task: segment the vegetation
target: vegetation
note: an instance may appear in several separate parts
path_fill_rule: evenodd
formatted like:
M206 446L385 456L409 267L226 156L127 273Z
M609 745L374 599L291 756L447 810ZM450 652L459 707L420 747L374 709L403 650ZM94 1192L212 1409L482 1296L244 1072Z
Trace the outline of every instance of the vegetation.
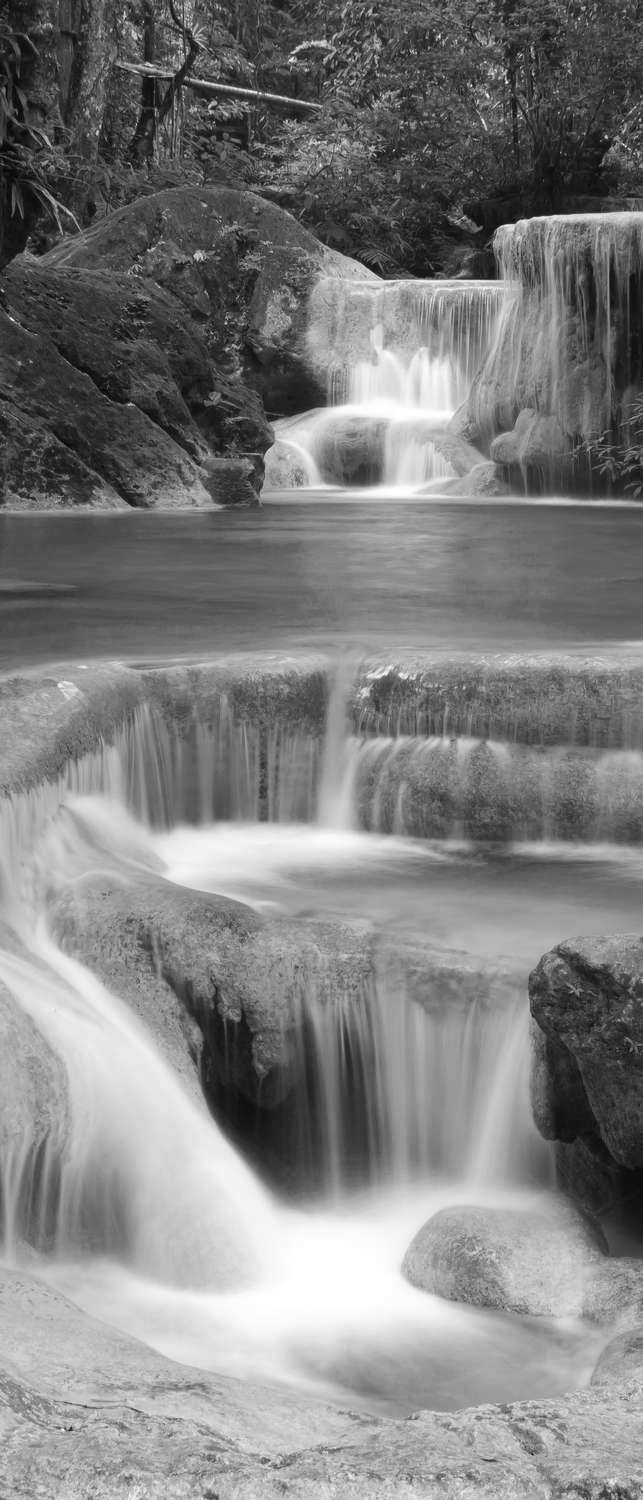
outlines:
M56 31L50 0L0 1L0 192L5 258L28 237L61 233L64 212L83 220L167 182L223 181L251 186L278 199L329 243L382 272L428 274L449 262L450 246L470 220L487 232L506 217L573 207L605 193L637 193L643 184L643 7L640 0L422 0L327 0L323 34L312 34L310 5L295 0L77 0L78 33ZM290 97L292 108L257 98L207 96L196 80Z

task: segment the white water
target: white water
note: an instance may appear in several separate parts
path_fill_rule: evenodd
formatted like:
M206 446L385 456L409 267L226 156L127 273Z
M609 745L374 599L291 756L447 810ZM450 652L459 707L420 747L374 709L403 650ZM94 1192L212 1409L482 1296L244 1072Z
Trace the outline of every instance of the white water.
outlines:
M3 852L10 867L4 913L13 935L1 949L0 984L65 1064L71 1120L36 1165L27 1140L18 1158L11 1132L0 1135L6 1256L19 1259L24 1233L41 1253L40 1270L80 1304L179 1359L237 1375L290 1381L393 1409L552 1393L584 1379L590 1361L586 1337L446 1304L410 1289L398 1272L405 1247L422 1222L442 1204L457 1201L519 1202L546 1181L546 1153L529 1120L523 958L515 975L461 991L452 949L476 944L457 885L464 869L474 903L481 899L487 877L448 846L360 832L355 825L354 743L346 733L347 666L331 699L324 750L296 730L271 730L267 740L235 722L224 700L210 728L195 724L187 741L178 741L162 721L142 712L115 743L65 775L59 784L3 808ZM42 917L46 898L73 887L81 903L86 882L98 874L123 882L159 878L238 896L265 912L341 916L357 934L366 920L396 940L396 902L407 908L400 935L423 934L443 949L419 996L388 948L364 982L329 989L327 972L291 994L297 1081L291 1103L290 1164L308 1207L285 1206L258 1178L177 1076L122 1002L50 941ZM318 809L316 824L292 820L294 806ZM284 822L248 821L270 809ZM506 908L495 919L501 930L514 921ZM535 943L533 909L523 944ZM227 821L213 820L226 802Z
M267 458L266 489L335 484L384 487L387 492L412 492L436 482L451 480L462 470L463 448L449 432L449 420L464 400L492 338L504 293L498 282L350 282L322 280L312 295L308 336L309 359L314 367L327 373L329 407L275 423L276 450ZM455 453L460 467L452 467Z

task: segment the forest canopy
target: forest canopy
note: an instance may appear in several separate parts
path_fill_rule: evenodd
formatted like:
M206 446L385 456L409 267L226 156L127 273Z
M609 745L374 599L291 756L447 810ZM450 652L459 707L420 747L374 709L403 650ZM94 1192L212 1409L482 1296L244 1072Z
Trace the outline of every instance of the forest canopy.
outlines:
M324 7L323 25L300 0L0 0L0 253L4 261L27 243L36 251L61 232L74 232L115 206L163 186L221 182L249 187L278 201L331 246L351 254L381 274L434 274L446 265L457 235L486 236L504 219L552 211L588 210L598 200L630 201L643 191L643 6L640 0L408 0L349 0Z

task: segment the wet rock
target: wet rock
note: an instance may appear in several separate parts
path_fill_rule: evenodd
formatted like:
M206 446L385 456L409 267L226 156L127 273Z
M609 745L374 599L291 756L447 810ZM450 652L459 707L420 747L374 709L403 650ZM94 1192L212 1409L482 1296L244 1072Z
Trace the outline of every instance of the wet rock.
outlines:
M284 441L278 441L266 452L264 486L265 490L286 490L303 487L310 482L306 464L302 457L293 446Z
M377 484L383 477L386 438L390 425L387 419L368 415L336 416L329 413L321 418L314 436L313 456L325 483L350 486Z
M407 1280L420 1289L453 1300L530 1315L549 1316L581 1316L585 1312L589 1289L603 1260L606 1247L600 1232L580 1217L569 1205L554 1200L536 1209L497 1209L469 1206L447 1208L437 1213L419 1230L404 1256L402 1271Z
M457 483L457 493L465 496L496 497L507 496L510 492L510 487L503 477L502 468L496 463L491 460L477 462Z
M631 1173L631 1197L636 1197L643 1170L643 938L626 936L566 942L544 956L529 979L531 1012L544 1040L538 1037L534 1057L536 1123L545 1137L570 1142L579 1139L599 1161Z
M163 882L140 881L135 887L91 882L59 897L51 914L55 932L65 947L76 954L141 1015L166 1048L188 1056L199 1068L205 1095L215 1104L230 1096L267 1109L276 1108L293 1091L297 1058L296 1034L303 1020L299 999L303 989L315 985L321 1004L336 993L359 994L370 967L364 940L338 923L292 923L277 919L269 921L244 904L216 895L206 895Z
M111 508L120 501L138 508L210 505L200 467L173 439L132 403L119 404L103 394L90 377L63 358L50 337L34 334L0 310L0 393L6 418L0 463L4 471L3 503L42 506L48 503L107 505ZM26 454L23 445L35 433L37 445ZM54 471L50 479L49 460L54 452ZM70 450L66 467L61 450Z
M639 1500L643 1491L643 1462L640 1449L640 1383L638 1376L554 1399L444 1413L424 1411L404 1420L383 1420L342 1410L304 1395L221 1376L176 1363L86 1315L34 1277L5 1271L0 1278L3 1342L0 1354L0 1397L3 1479L13 1500L69 1493L109 1500L136 1487L151 1500L199 1500L215 1494L222 1500L274 1500L285 1494L305 1500L328 1500L328 1496L365 1500L426 1496L428 1500L539 1500L618 1495L620 1500Z
M540 414L531 409L524 409L519 414L511 431L500 434L491 442L490 455L492 461L503 468L513 470L525 475L534 470L548 471L552 463L564 458L568 454L569 444L556 417Z
M593 1371L590 1384L594 1386L612 1385L619 1382L636 1380L643 1385L643 1323L633 1328L611 1340L602 1352Z
M556 1180L562 1191L576 1202L580 1209L602 1219L608 1215L618 1222L630 1223L635 1230L638 1220L641 1224L643 1203L643 1172L632 1172L616 1164L605 1150L598 1152L596 1138L591 1136L593 1149L582 1139L578 1137L571 1142L556 1140L554 1155ZM534 1072L532 1063L532 1080Z

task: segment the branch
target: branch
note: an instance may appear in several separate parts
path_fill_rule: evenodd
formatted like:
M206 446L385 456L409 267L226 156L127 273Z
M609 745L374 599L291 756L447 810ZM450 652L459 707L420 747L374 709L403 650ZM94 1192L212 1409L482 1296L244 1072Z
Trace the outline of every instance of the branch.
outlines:
M116 61L114 65L118 70L144 77L150 77L163 81L170 81L181 78L178 86L183 85L199 95L206 97L214 97L234 98L253 104L261 104L303 114L317 114L321 112L322 105L281 95L229 85L220 84L206 79L182 76L183 67L177 75L166 68L120 61Z

